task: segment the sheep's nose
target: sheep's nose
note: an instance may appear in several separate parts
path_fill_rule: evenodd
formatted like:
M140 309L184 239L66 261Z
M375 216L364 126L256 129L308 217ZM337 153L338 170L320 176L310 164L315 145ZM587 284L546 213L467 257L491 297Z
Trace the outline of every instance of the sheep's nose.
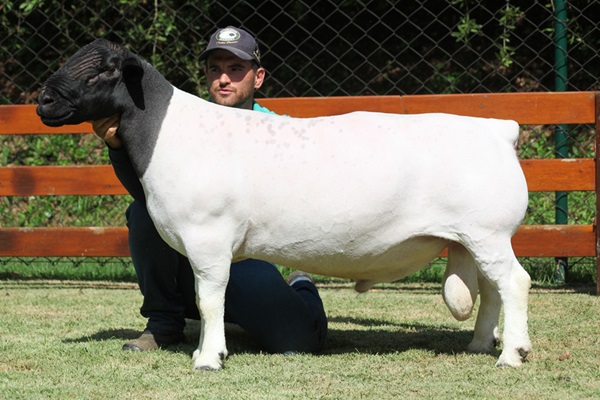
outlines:
M38 98L38 101L40 105L47 105L53 102L54 100L50 93L45 89L42 89L42 90Z

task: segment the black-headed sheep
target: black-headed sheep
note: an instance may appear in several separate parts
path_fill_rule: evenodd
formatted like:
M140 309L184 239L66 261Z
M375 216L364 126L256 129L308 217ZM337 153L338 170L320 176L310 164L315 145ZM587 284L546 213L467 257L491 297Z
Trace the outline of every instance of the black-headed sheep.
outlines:
M202 322L200 344L193 357L195 369L220 369L227 354L224 332L224 296L231 261L250 258L267 260L313 273L355 279L360 292L377 282L398 280L422 267L449 247L448 264L443 286L444 299L455 318L465 319L470 315L477 293L481 293L481 305L469 350L489 353L497 342L500 307L505 306L504 346L497 365L519 366L531 348L527 325L527 308L530 279L517 260L511 246L511 237L522 221L527 205L527 186L514 149L519 130L516 122L441 114L405 115L359 112L340 116L305 119L288 118L219 106L174 88L156 69L120 45L99 39L77 51L44 85L39 98L38 113L47 126L73 124L121 113L119 133L143 186L149 211L160 234L171 246L189 258L194 270Z

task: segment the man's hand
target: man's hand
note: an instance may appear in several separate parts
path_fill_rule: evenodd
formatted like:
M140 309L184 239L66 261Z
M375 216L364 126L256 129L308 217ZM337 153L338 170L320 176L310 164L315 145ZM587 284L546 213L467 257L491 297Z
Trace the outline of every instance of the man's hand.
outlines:
M121 140L117 135L117 130L119 126L120 122L120 115L117 114L109 117L97 120L91 121L93 129L96 135L105 141L109 147L113 149L117 149L122 148L123 144Z

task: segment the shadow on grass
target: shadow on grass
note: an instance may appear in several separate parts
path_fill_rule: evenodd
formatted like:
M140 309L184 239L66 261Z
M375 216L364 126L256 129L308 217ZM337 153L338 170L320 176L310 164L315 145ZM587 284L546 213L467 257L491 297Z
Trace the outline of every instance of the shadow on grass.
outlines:
M583 284L570 284L562 286L553 285L536 283L534 282L531 287L531 292L544 293L550 293L554 294L559 293L569 293L586 294L592 296L596 296L596 287L595 283Z
M467 346L472 338L472 332L449 327L417 324L400 324L382 320L368 319L357 319L349 317L331 318L326 347L322 354L330 355L356 353L363 354L387 354L403 352L413 349L427 350L437 354L445 354L449 355L466 352ZM230 354L260 354L265 352L252 337L236 325L226 324L227 345ZM91 341L119 340L124 343L138 337L141 332L129 329L113 329L100 331L92 335L74 339L65 339L64 343L83 343ZM187 354L191 355L197 346L199 337L199 321L189 321L185 331L186 337L186 342L177 345L166 347L165 351ZM341 329L334 326L337 324L349 324L367 328L368 329Z
M79 338L64 339L63 342L66 343L85 343L93 341L98 342L117 339L126 341L134 339L140 336L141 332L136 330L130 329L111 329L107 330L103 330L91 335L84 336Z
M226 323L226 333L228 349L230 354L237 353L243 353L258 354L264 352L256 342L243 330L236 325ZM139 330L127 329L109 329L99 331L91 335L87 335L79 338L71 338L62 340L65 343L79 343L98 342L116 340L122 342L119 347L129 341L137 338L143 333ZM197 347L199 339L200 327L200 321L188 320L184 332L186 339L184 343L165 347L164 350L179 353L191 354Z
M391 323L387 321L380 321L369 319L357 319L345 317L329 319L331 323L358 325L368 329L329 329L328 344L325 354L359 353L374 354L385 354L401 352L413 349L422 349L434 352L436 354L453 354L466 352L473 335L472 331L462 330L452 327L414 324Z

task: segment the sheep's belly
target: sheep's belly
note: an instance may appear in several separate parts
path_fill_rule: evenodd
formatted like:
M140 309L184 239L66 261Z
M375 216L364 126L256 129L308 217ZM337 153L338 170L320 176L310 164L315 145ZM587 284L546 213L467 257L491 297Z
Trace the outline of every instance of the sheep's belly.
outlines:
M394 281L402 278L420 269L437 257L448 244L446 239L424 236L408 239L393 245L383 250L378 246L367 249L358 247L351 243L346 246L339 243L328 249L328 241L322 242L306 243L284 246L276 248L271 245L262 249L238 255L238 258L251 258L264 259L288 267L298 269L315 274L360 280L371 280L381 282Z

